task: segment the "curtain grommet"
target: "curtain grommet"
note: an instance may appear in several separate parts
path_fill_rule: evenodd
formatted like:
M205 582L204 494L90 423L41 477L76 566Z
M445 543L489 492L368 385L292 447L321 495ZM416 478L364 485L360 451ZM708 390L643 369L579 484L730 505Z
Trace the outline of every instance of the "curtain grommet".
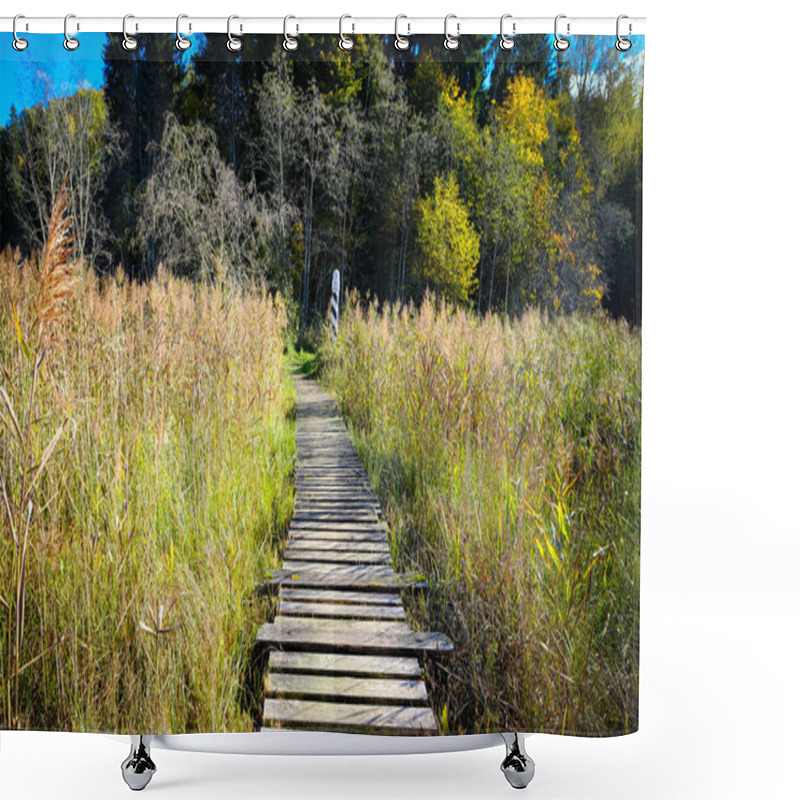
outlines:
M123 17L122 30L122 40L121 45L124 50L131 52L137 49L139 43L137 38L128 35L127 28L127 21L130 19L135 19L134 15L128 14Z
M179 14L176 19L176 36L175 45L178 50L182 52L188 50L191 46L192 42L189 38L185 37L181 34L180 25L182 19L188 18L188 14Z
M449 21L452 19L457 19L457 14L449 14L445 17L444 24L444 32L445 38L443 44L445 48L450 51L457 50L460 46L459 33L460 35L460 22L457 21L456 26L456 35L450 34L448 28Z
M512 14L503 14L500 19L500 46L503 50L508 51L514 48L516 43L513 36L516 32L516 23L512 21L512 35L510 36L505 33L504 28L505 19L512 19Z
M283 48L289 52L293 52L298 49L299 44L298 39L289 35L288 30L288 24L289 20L294 20L297 18L292 15L287 15L284 19L283 31L284 35Z
M63 45L65 49L71 52L78 49L80 43L78 39L70 35L68 31L68 24L70 19L76 19L76 14L67 14L64 19L64 40ZM79 24L76 24L76 31L79 30Z
M407 25L408 29L408 32L406 36L402 36L399 32L399 23L401 19L407 19L406 15L402 14L395 17L395 36L394 47L399 51L407 51L410 47L410 41L407 37L410 33L410 24Z
M12 30L13 38L12 45L15 50L19 52L26 50L29 44L28 40L18 36L17 27L18 20L27 18L23 15L19 14L14 16L12 26Z
M629 19L627 15L621 15L617 18L616 29L616 37L615 48L620 52L626 52L631 49L632 45L631 40L621 35L621 21L624 19ZM628 35L631 35L632 31L632 26L630 22L628 24Z
M343 27L345 19L352 19L351 15L345 14L340 17L339 24L339 40L338 44L340 49L347 52L351 51L354 46L354 40L350 37L345 35L343 31Z
M231 25L232 21L240 18L236 15L232 15L228 17L227 24L227 35L228 39L226 45L228 50L233 53L238 52L243 48L243 41L239 38L232 35Z
M566 51L570 46L570 40L559 33L559 20L568 18L566 14L560 14L555 17L554 28L555 41L554 42L554 48L560 52ZM570 34L571 25L569 21L567 23L567 36L571 35Z

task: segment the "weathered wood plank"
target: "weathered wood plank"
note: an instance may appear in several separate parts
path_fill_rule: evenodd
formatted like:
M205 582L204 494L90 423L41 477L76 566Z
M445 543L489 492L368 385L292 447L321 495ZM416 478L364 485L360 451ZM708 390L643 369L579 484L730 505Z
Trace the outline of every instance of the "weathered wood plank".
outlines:
M295 498L294 507L296 512L314 511L327 512L338 510L350 511L355 510L362 510L366 512L375 512L377 508L377 503L373 501L347 498L319 498L301 499Z
M412 576L408 577L395 573L389 566L355 565L311 565L292 561L290 564L285 563L283 569L270 572L256 589L263 593L273 592L281 586L311 589L337 589L384 592L408 589L419 590L427 588L425 581Z
M317 538L297 538L291 537L287 544L287 551L291 545L292 550L339 551L389 553L389 547L386 540L378 541L329 540Z
M363 510L352 509L350 510L344 509L340 511L320 511L298 510L293 516L294 522L324 521L331 522L377 522L377 516L374 510Z
M279 651L271 651L269 658L269 670L275 672L297 672L305 674L336 675L349 675L390 678L417 678L422 675L418 659L410 657L372 656L330 653Z
M387 703L416 705L427 701L427 693L424 682L420 680L386 679L346 676L329 676L280 673L270 673L266 679L266 694L280 698L325 700L334 702L347 701L363 702L372 704Z
M354 551L339 551L317 550L298 549L288 546L285 552L285 558L297 562L328 564L341 564L345 565L352 564L391 565L391 557L389 553Z
M333 484L328 487L316 485L312 487L299 487L295 484L295 499L307 501L314 499L341 499L371 501L377 501L376 495L372 492L357 485L343 487Z
M352 732L374 732L377 728L380 732L402 735L437 733L438 729L432 711L426 707L401 707L364 704L352 704L267 698L264 703L264 726Z
M278 613L283 616L313 617L378 620L398 620L405 621L405 611L401 605L374 605L336 604L288 601L280 600L278 607Z
M361 521L353 522L344 522L333 520L324 521L316 520L294 520L290 523L289 530L306 531L341 531L345 532L349 531L362 532L380 532L384 534L388 532L386 525L376 520Z
M368 490L372 487L364 470L356 471L349 470L345 472L321 469L310 472L305 472L303 467L297 466L295 472L295 488L300 489L310 487L334 488L344 487Z
M326 603L347 605L356 604L381 605L402 605L401 595L397 593L364 592L328 589L317 590L313 589L300 589L281 586L279 594L280 599L292 601Z
M346 586L348 580L353 588L369 585L382 586L402 585L403 582L391 567L387 565L312 565L294 560L284 559L283 568L299 576L294 580L299 586L299 581L327 582L327 587Z
M380 544L384 545L389 541L385 532L328 531L320 530L304 531L291 531L286 542L305 542L309 543L320 542L337 542L347 544L361 543L368 544Z
M296 466L295 473L297 479L302 482L304 480L309 482L315 479L319 479L323 481L334 482L348 481L356 483L367 482L367 476L363 467L342 465L322 464L317 465L305 462L302 466Z
M453 651L452 642L443 633L410 631L404 624L396 622L368 622L279 617L275 623L262 625L257 634L257 642L282 648L322 652L349 652L376 655L413 655L426 651L441 653Z

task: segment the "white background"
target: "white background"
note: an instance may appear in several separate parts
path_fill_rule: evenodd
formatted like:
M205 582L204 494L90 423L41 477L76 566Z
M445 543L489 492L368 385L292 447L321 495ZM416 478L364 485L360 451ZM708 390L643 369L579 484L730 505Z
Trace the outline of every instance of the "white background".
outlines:
M347 6L298 0L276 5L240 0L231 8L210 0L142 1L123 6L119 0L20 0L5 13L162 16L188 12L200 15L437 15L486 16L495 14L616 16L621 13L648 17L645 75L643 536L642 544L641 731L615 741L536 736L528 741L538 769L527 796L543 798L796 798L799 698L797 671L800 629L798 474L797 320L799 315L797 129L787 114L796 107L795 51L799 23L797 5L624 1L581 2L492 5L484 0L458 0L396 3L347 0ZM152 797L175 798L448 798L509 797L511 791L499 771L501 749L472 753L402 757L298 758L196 755L155 751L159 771L147 791ZM129 796L118 771L128 745L104 737L67 734L3 733L0 754L0 798L104 798Z

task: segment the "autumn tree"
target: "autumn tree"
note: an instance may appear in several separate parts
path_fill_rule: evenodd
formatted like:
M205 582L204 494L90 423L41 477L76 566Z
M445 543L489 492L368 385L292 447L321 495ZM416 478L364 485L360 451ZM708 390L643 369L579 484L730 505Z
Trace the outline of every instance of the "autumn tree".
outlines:
M467 303L477 283L474 275L480 252L480 237L470 220L466 206L459 196L458 186L454 175L450 172L445 179L436 177L432 195L421 198L416 204L417 226L415 276L420 286L429 288L448 301L456 303Z
M533 303L552 311L570 311L598 306L603 294L603 280L594 249L595 231L591 211L593 188L590 182L578 132L565 104L558 99L548 97L534 79L526 76L516 76L509 83L506 99L496 109L495 140L499 150L516 168L508 171L513 180L500 189L502 196L514 201L500 205L499 227L502 239L515 243L506 253L504 310L509 311L510 287L516 283L514 306L518 308Z

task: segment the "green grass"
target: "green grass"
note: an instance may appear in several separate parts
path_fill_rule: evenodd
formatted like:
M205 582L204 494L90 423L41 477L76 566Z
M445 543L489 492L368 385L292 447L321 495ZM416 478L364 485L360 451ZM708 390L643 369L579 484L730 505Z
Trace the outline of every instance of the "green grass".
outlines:
M302 375L309 377L316 377L319 371L320 365L320 358L319 354L290 343L287 347L286 356L286 363L290 373Z
M418 310L347 306L342 316L338 345L323 350L323 377L339 400L390 522L394 563L400 571L425 573L431 590L410 603L414 624L447 632L457 649L452 659L427 663L434 703L444 728L454 733L506 729L597 735L631 732L638 727L638 645L641 359L640 334L600 314L547 318L532 310L513 322L445 309L437 312L431 301Z

